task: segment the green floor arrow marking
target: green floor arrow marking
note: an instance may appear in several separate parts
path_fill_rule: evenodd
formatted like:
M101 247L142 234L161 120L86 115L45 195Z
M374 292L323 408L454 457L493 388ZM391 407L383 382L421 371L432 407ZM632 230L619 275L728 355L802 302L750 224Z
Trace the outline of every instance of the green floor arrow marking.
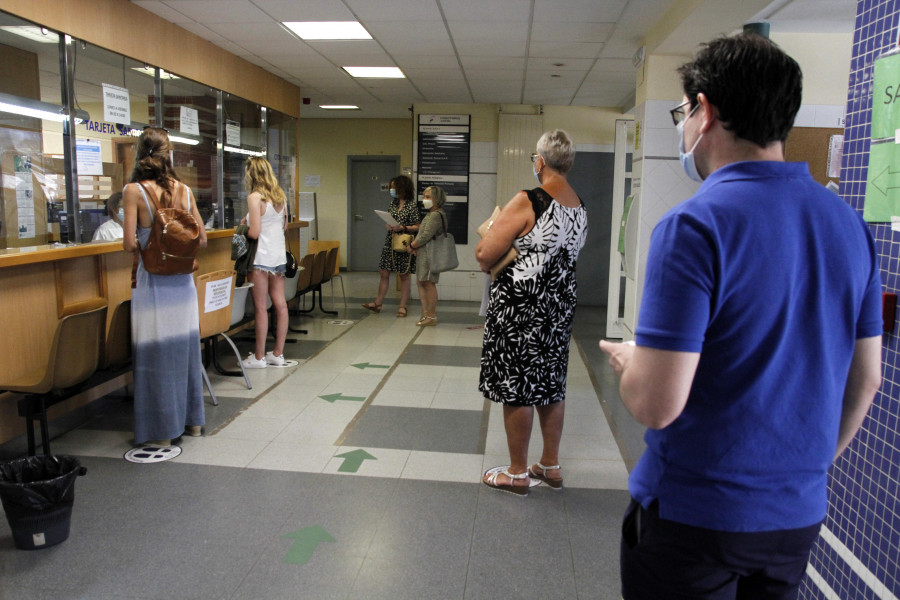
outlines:
M347 472L354 473L358 471L364 460L377 460L377 458L363 450L359 449L339 455L335 457L346 459L338 469L339 472Z
M302 565L307 563L320 542L337 542L324 528L319 525L314 525L282 536L283 538L295 540L293 545L283 559L283 563Z
M366 397L358 397L344 396L340 393L334 393L332 394L319 396L319 398L323 399L331 403L333 403L338 400L351 401L355 401L360 402L365 401Z
M359 369L372 368L380 368L387 369L391 367L388 365L377 365L366 362L364 363L353 364L351 365Z

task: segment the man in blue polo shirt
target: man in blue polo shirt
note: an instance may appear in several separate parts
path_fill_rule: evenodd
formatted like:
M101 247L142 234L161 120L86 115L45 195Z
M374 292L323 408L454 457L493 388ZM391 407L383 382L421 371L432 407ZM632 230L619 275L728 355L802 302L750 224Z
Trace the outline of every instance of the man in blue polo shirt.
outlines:
M618 376L623 404L646 427L646 450L628 480L633 501L625 516L621 549L622 591L625 600L722 599L795 599L814 542L827 510L826 473L834 458L846 448L861 425L881 381L881 288L874 243L867 227L851 207L811 179L806 163L785 163L783 146L801 102L801 73L798 64L767 39L752 33L716 39L702 48L693 61L679 68L685 100L671 112L681 139L681 161L689 177L703 182L696 195L665 214L652 233L635 345L600 342Z

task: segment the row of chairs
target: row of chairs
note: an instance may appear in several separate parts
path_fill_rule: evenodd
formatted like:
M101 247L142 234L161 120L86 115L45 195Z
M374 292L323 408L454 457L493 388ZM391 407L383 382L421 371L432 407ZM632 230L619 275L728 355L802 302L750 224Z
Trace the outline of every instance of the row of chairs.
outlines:
M130 300L123 301L117 306L107 328L108 305L105 300L100 299L69 306L62 314L52 341L47 364L14 380L0 381L0 390L25 394L18 402L18 414L25 418L29 456L34 456L36 451L34 421L40 423L42 448L45 455L50 455L50 441L47 409L79 391L79 386L89 386L119 375L131 361L131 341ZM98 375L98 381L94 381L94 375Z
M13 380L0 380L0 391L25 394L18 402L18 414L25 418L29 456L36 455L34 423L39 421L43 453L50 455L50 441L47 409L78 392L82 386L90 386L98 373L107 378L116 377L130 366L132 345L131 340L130 299L117 304L107 328L108 303L102 299L84 302L68 307L61 316L52 342L47 362L39 368ZM234 288L235 273L232 269L204 274L196 278L200 311L200 331L205 367L212 361L220 372L229 375L243 375L247 388L253 389L241 363L239 352L227 332L254 317L252 298L249 293L252 284ZM338 314L323 307L322 300L322 285L330 281L332 285L332 305L334 301L334 279L340 278L343 295L343 281L340 276L338 258L339 246L338 242L321 242L309 241L310 252L301 259L299 272L286 282L285 296L290 306L299 297L312 293L312 306L308 309L293 309L293 313L308 313L314 311L318 292L320 309L327 314ZM234 350L241 373L222 370L215 356L215 341L220 334ZM229 302L206 311L206 292L209 284L220 283L230 278ZM203 377L214 405L218 403L204 367ZM306 333L305 330L290 328L294 333ZM321 250L318 244L330 244Z

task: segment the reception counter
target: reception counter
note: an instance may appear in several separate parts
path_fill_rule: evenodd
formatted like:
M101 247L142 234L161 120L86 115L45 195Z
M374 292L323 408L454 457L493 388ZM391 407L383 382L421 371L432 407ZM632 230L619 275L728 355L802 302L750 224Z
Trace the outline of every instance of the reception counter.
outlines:
M45 366L59 318L71 307L105 300L109 307L107 318L111 319L116 305L131 298L131 279L133 255L124 251L121 240L59 247L46 246L0 249L0 319L3 329L0 345L0 368L3 380L15 379ZM207 231L208 245L198 256L199 268L196 275L234 266L230 257L233 229ZM24 420L17 415L16 401L20 396L13 394L0 394L0 444L24 433ZM105 388L82 394L55 406L49 411L51 419L71 411L130 382L129 372L122 381L113 381ZM289 223L287 234L296 256L300 247L298 232L309 223L300 221Z

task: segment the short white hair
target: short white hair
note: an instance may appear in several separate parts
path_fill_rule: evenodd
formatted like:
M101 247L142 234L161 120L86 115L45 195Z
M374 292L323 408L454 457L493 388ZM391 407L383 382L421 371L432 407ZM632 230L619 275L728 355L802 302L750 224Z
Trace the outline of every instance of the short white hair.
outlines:
M537 142L536 151L544 160L549 167L563 174L567 173L571 168L573 164L576 151L575 147L575 143L571 136L565 131L560 129L556 129L545 132Z

